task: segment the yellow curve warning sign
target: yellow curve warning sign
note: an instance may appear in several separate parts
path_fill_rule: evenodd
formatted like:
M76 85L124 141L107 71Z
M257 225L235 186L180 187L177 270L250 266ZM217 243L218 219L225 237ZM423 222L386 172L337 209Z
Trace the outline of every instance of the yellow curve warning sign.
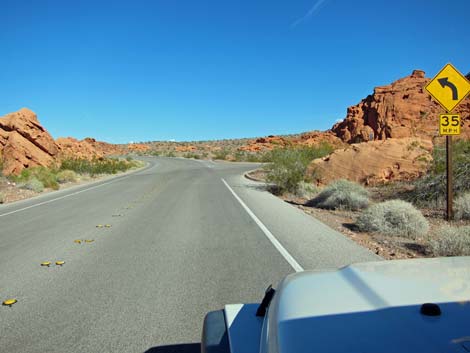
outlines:
M460 73L451 63L445 65L437 75L426 85L425 89L447 112L451 112L470 92L470 83L463 74Z

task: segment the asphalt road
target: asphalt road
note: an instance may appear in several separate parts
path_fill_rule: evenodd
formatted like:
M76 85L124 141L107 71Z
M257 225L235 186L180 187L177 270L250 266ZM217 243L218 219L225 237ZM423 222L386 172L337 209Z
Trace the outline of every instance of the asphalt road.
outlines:
M176 159L154 158L145 170L92 184L48 194L33 199L0 206L0 301L14 297L19 301L11 307L0 306L0 353L54 352L69 353L107 353L182 352L197 351L204 316L207 311L221 309L225 303L259 302L268 284L277 284L284 276L297 270L308 269L337 268L351 263L378 259L374 255L299 210L264 191L261 186L242 177L244 173L257 165ZM53 261L51 267L40 267L43 261ZM82 239L94 242L78 244L73 241ZM65 261L64 266L55 266L54 261ZM110 228L95 226L110 224Z

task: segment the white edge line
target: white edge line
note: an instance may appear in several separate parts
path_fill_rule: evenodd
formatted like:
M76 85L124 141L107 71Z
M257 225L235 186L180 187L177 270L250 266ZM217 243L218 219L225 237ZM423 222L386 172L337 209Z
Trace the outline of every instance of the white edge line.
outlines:
M75 192L59 197L49 200L35 204L2 214L0 214L0 217L6 216L42 205L47 204L63 199L82 193L88 191L113 183L120 180L126 179L131 176L148 169L148 165L147 167L128 174L123 176L117 176L110 181L97 185Z
M274 246L291 266L296 272L300 272L305 271L296 260L292 256L282 245L274 236L269 230L258 218L248 207L234 191L223 178L221 180L249 215L255 222Z

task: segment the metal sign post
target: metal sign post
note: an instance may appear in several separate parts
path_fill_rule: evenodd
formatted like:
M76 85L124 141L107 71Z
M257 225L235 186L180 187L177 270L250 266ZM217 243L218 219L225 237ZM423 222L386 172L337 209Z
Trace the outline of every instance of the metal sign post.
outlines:
M452 135L460 135L460 115L454 114L441 114L439 122L439 132L441 136L446 136L446 170L447 186L446 190L447 198L447 206L446 219L449 221L453 219L453 166L452 143Z
M452 135L460 135L460 116L455 114L449 114L470 92L470 83L452 64L447 64L441 70L425 87L428 92L448 113L440 115L439 132L441 136L446 136L446 171L447 185L446 192L447 196L446 219L449 221L453 219L453 172L452 145Z
M453 219L453 174L452 172L453 170L452 146L452 136L447 134L446 139L446 159L447 193L447 206L446 219L449 221Z

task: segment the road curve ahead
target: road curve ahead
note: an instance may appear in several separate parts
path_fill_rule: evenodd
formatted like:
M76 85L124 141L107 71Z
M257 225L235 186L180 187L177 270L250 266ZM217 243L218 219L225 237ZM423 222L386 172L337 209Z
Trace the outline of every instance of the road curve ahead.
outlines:
M207 311L219 309L226 303L253 302L260 301L266 287L271 283L275 285L287 274L304 269L338 267L354 262L374 260L375 256L302 212L262 190L260 185L244 179L241 175L256 165L178 159L152 158L145 170L90 185L49 194L30 200L0 206L0 301L14 297L19 301L11 307L0 306L0 351L7 353L53 352L68 353L127 353L197 351L204 316ZM51 262L51 266L40 266L45 261ZM55 261L65 261L64 265L56 265Z

